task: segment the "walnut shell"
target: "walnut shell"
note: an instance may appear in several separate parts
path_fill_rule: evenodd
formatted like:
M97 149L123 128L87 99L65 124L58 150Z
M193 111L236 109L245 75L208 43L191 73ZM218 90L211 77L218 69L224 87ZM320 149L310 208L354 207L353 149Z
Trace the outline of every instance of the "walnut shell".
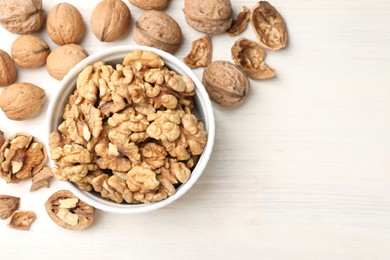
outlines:
M104 0L97 5L93 11L91 17L91 21L90 21L92 30L95 35L100 41L107 42L118 40L122 37L128 32L131 21L131 13L128 7L123 1L119 0Z
M0 219L5 219L9 217L18 209L20 201L20 199L21 198L7 195L0 195Z
M249 40L245 38L241 38L236 41L231 50L232 57L236 65L240 67L250 78L255 79L267 79L275 77L275 70L268 66L264 61L266 54L265 50L256 42Z
M203 32L207 34L217 34L224 33L231 26L232 20L232 8L230 0L211 0L207 1L201 0L185 0L184 5L184 9L185 19L188 24L193 28L198 31Z
M9 119L18 121L27 119L31 118L35 116L42 110L45 100L45 91L41 88L33 84L29 83L14 83L4 89L0 96L0 107Z
M12 43L11 50L11 54L17 66L24 68L37 68L42 66L46 63L46 59L50 52L50 49L48 45L44 40L37 36L31 35L23 35L18 38Z
M4 51L0 49L0 87L5 86L11 84L15 82L17 76L17 72L15 64L12 58Z
M141 45L151 46L165 51L171 53L175 52L182 42L182 32L180 27L176 21L170 16L160 11L151 10L145 12L141 15L136 23L136 26L134 30L134 38L137 43Z
M204 70L203 75L202 82L206 89L209 95L211 100L225 107L235 107L241 104L244 100L250 89L250 84L248 79L244 73L235 65L227 61L214 61Z
M0 22L3 27L9 31L13 33L22 34L26 34L36 32L40 30L43 26L44 20L44 12L42 9L42 0L8 0L6 1L0 1Z
M46 27L49 36L56 44L60 45L64 45L74 43L79 43L82 39L84 35L85 25L81 13L73 5L66 3L59 3L52 8L49 13L47 18Z
M58 80L62 80L63 78L75 65L88 56L88 54L85 49L78 45L74 44L70 44L68 45L64 45L58 48L51 52L47 58L46 65L47 70L50 75L54 78Z
M252 26L261 45L265 48L272 50L278 50L286 47L287 41L287 30L285 22L283 18L275 8L275 7L266 1L261 1L253 7L251 15L251 22Z
M231 26L227 31L230 36L235 36L241 34L247 27L250 20L251 11L248 7L244 6L243 7L243 11L238 14L236 19L233 22Z
M210 37L207 35L204 36L192 42L192 48L190 52L183 60L189 67L193 68L204 67L208 66L211 62L212 58L212 43Z
M168 4L169 1L167 0L129 0L130 3L139 8L145 10L162 10L166 8Z
M45 204L46 211L52 220L58 225L63 228L73 230L78 230L85 229L92 225L94 220L95 208L80 200L68 190L59 190L49 197Z

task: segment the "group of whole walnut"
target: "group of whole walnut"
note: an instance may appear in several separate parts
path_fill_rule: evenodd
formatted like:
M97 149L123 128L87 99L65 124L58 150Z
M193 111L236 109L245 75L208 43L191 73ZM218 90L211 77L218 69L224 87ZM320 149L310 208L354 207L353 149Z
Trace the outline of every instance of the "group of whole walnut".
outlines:
M191 172L206 143L207 136L202 123L195 115L192 99L195 87L190 79L166 68L162 59L152 52L135 51L128 54L122 63L113 66L100 62L86 68L79 75L75 92L70 97L64 113L64 121L50 137L51 157L59 168L51 169L44 166L46 162L46 152L42 143L31 135L19 133L11 137L2 146L3 137L0 130L0 176L8 182L15 183L27 178L33 177L32 191L48 185L53 172L58 179L72 181L82 189L98 191L101 196L118 203L146 203L162 200L175 193L177 187L188 180ZM192 68L205 67L202 81L212 101L226 107L235 107L242 103L249 90L249 77L253 79L267 79L275 76L275 71L264 62L266 54L265 49L278 50L287 46L287 31L284 19L272 5L265 1L260 1L251 9L244 6L234 21L230 0L185 0L183 9L186 21L191 27L206 35L192 42L192 49L183 61ZM29 69L45 65L49 74L54 78L60 80L79 62L89 54L78 44L84 36L85 26L81 13L71 4L61 3L51 8L46 20L46 29L49 36L60 47L52 51L44 40L32 34L44 26L45 16L41 0L0 0L0 24L12 33L23 34L11 45L11 56L0 49L0 86L7 86L0 96L0 107L8 118L14 120L24 120L34 117L41 111L45 101L45 91L32 83L14 83L17 78L17 67ZM138 44L150 46L172 53L176 52L182 41L182 32L178 22L162 11L167 7L169 0L129 0L130 3L146 11L136 20L133 37ZM90 21L91 30L100 41L107 42L119 40L128 32L131 21L131 13L127 5L121 0L102 0L93 10ZM67 191L58 191L46 203L47 212L57 224L67 229L80 229L88 227L93 221L94 209ZM225 61L212 61L212 35L228 32L232 36L238 35L246 29L250 21L259 42L243 38L237 39L230 51L235 64ZM9 217L19 204L19 198L0 194L0 218ZM12 216L10 226L27 230L35 217L32 212L20 213L16 211ZM132 85L131 91L123 91L122 85Z

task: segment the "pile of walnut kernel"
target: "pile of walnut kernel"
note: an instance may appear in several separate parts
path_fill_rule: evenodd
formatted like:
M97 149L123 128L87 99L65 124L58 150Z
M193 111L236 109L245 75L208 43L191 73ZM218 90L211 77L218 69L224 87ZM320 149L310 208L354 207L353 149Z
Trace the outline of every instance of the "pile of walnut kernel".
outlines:
M207 136L203 124L195 115L192 97L195 93L195 85L189 77L180 75L166 67L162 58L153 52L137 50L128 53L121 64L111 65L99 62L85 68L78 76L76 89L69 99L63 115L63 122L59 125L58 130L52 133L49 141L51 156L58 168L52 169L58 180L68 180L78 185L82 190L99 192L102 197L119 203L148 203L162 200L174 194L177 187L187 182L200 154L202 153L207 140Z

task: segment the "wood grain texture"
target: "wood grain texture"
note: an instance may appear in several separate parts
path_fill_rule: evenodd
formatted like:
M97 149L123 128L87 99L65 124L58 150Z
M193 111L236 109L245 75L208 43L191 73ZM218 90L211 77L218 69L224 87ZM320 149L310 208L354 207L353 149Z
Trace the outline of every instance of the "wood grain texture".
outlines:
M244 105L236 109L225 109L215 105L216 129L215 148L210 162L203 175L189 192L173 204L161 210L141 215L118 215L98 211L95 224L89 229L81 232L73 232L61 229L52 222L45 212L43 204L54 191L63 187L60 182L54 182L51 188L29 193L29 180L16 186L0 182L0 193L21 196L20 209L36 211L37 219L27 233L8 228L4 220L0 222L0 250L3 259L45 259L51 257L81 259L91 258L102 259L261 259L389 259L390 251L390 59L390 2L386 0L360 0L352 2L348 0L288 1L271 1L285 18L289 32L288 48L277 52L268 52L267 63L277 71L277 78L264 81L251 81L251 91ZM27 131L45 141L48 135L41 129L45 122L45 113L32 120L13 123L0 112L0 128L8 136L18 131ZM185 41L175 55L182 59L189 51L191 42L201 36L184 22L183 0L172 0L167 11L182 27ZM256 40L253 30L249 27L243 34L235 37L220 35L212 37L214 48L213 60L231 60L230 47L241 36ZM50 78L43 68L35 70L20 70L19 81L29 81L44 88L49 98L58 89L58 82ZM88 28L82 44L90 53L119 44L134 43L131 33L121 41L112 43L100 43ZM96 1L73 1L68 1L79 8L87 24ZM9 52L11 43L17 36L0 28L0 48ZM231 1L237 15L242 5L253 6L256 1ZM129 5L134 21L142 14L141 10ZM44 1L46 11L60 1ZM55 45L42 31L41 36L55 49ZM201 78L202 68L194 71Z

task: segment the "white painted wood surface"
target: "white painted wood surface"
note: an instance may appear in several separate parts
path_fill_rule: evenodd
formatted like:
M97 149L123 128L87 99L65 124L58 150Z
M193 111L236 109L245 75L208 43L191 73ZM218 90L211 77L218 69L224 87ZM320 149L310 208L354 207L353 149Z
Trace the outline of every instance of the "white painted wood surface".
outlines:
M99 211L96 215L96 223L89 229L79 232L64 230L54 224L45 213L43 204L54 191L63 187L60 182L53 182L51 189L42 189L33 193L28 192L30 183L26 181L18 185L8 185L0 180L0 193L21 196L21 210L35 210L37 217L29 232L14 230L7 227L7 220L0 220L0 259L233 259L390 259L390 4L388 0L316 0L276 0L272 2L285 17L290 35L288 48L278 52L268 52L267 63L277 70L277 78L265 81L251 81L251 92L242 108L230 110L214 105L217 126L215 148L209 165L197 184L184 196L167 208L141 215L117 215ZM8 136L19 131L26 131L44 140L45 111L35 119L22 122L9 121L0 111L0 127ZM185 42L175 55L182 59L190 49L191 42L202 35L186 25L182 11L183 0L172 0L167 12L181 24ZM28 81L43 87L49 99L58 88L58 82L49 76L43 68L36 70L20 70L19 81ZM233 38L226 35L213 36L214 59L230 60L230 48L239 36ZM131 33L121 41L112 43L100 43L88 29L82 44L90 53L119 44L134 43ZM74 1L67 1L80 9L87 24L93 8L98 1ZM9 52L11 43L17 36L0 28L0 48ZM232 1L235 12L239 12L242 5L253 6L256 1ZM141 15L142 11L130 5L133 21ZM241 36L255 39L253 30L249 27ZM44 1L46 12L59 1ZM55 44L42 31L41 35L55 49ZM202 69L197 69L196 74L201 77Z

